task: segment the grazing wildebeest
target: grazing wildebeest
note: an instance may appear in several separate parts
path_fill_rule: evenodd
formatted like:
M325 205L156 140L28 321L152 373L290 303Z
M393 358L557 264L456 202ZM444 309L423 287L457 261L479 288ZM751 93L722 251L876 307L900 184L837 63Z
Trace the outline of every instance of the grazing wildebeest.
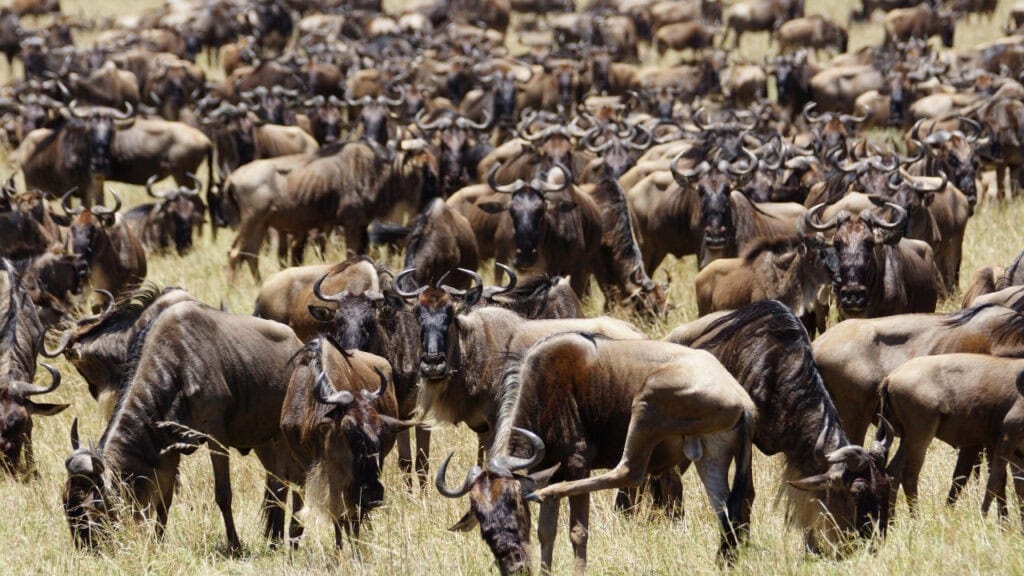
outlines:
M757 412L749 396L711 354L668 343L642 340L613 340L599 335L572 332L545 337L529 348L520 362L511 363L500 383L502 408L495 441L486 469L472 468L460 488L451 491L443 484L448 460L438 472L437 487L448 498L470 494L471 509L455 527L464 531L478 524L504 575L532 569L528 549L529 513L523 496L542 503L538 525L542 570L550 571L561 497L570 497L569 536L573 545L576 574L582 574L586 569L590 498L589 492L638 484L647 472L663 472L685 459L695 461L723 532L720 554L730 556L748 527L751 442ZM563 481L543 488L514 472L554 466L554 477ZM536 430L538 435L528 434L533 456L524 458L524 445L514 442L513 431ZM731 488L728 479L728 469L735 462L736 472ZM595 468L614 468L602 475L588 477Z
M912 512L916 511L919 475L928 448L935 437L964 452L985 451L989 462L986 492L982 502L982 513L986 514L994 499L1000 519L1007 518L1006 469L1010 465L1021 517L1024 523L1024 483L1021 479L1024 463L1020 450L1024 430L1024 361L1014 358L999 358L984 354L948 354L918 358L908 361L886 377L881 386L883 417L887 418L902 439L889 470L896 489L902 485Z
M114 192L115 205L112 209L101 206L90 208L83 206L72 208L67 204L70 191L61 197L61 204L65 212L74 218L70 226L70 244L72 252L88 264L90 283L93 289L102 289L118 296L136 287L144 281L147 271L146 253L138 239L117 213L121 206L121 198Z
M175 489L179 459L209 441L214 472L214 497L224 519L228 547L235 552L241 548L231 509L232 497L228 456L224 449L255 450L268 474L264 496L265 536L276 540L284 537L285 515L280 503L285 502L288 482L298 481L278 423L290 373L289 362L301 344L290 328L275 322L224 313L194 302L179 302L162 313L131 342L115 411L96 447L80 446L76 420L71 433L72 450L65 463L68 473L63 496L64 511L76 546L93 548L98 545L105 527L117 517L114 498L123 489L135 515L155 515L157 534L163 533ZM297 526L293 522L291 536L297 536Z
M879 385L886 376L902 364L916 357L955 353L974 353L1010 357L1024 356L1024 317L1016 310L996 305L983 305L947 315L908 314L872 319L851 319L837 324L814 342L814 356L822 375L851 439L858 441L864 437L869 424L879 412ZM978 451L965 450L959 456L949 497L950 502L954 502L978 457Z
M785 459L783 478L789 485L786 491L791 522L803 531L808 549L813 550L839 545L844 532L858 532L864 536L872 534L872 522L878 522L883 535L887 527L888 483L884 473L892 434L865 450L846 435L838 413L815 365L808 337L795 316L780 301L768 300L746 306L734 312L698 320L678 327L667 337L667 341L710 352L720 361L749 393L757 408L758 418L752 441L766 455L782 453Z
M970 285L964 294L963 303L963 308L972 307L981 296L1024 284L1024 251L1022 251L1008 267L986 266L978 268L975 272Z
M10 474L36 473L32 440L33 415L43 416L56 414L67 408L68 404L35 403L30 397L52 392L61 382L60 373L50 365L42 364L51 376L51 384L45 387L32 384L36 370L36 354L44 330L37 316L36 308L26 293L14 268L6 259L0 259L0 469Z
M324 337L317 337L304 346L290 380L281 413L281 429L295 459L303 469L305 484L304 504L307 510L323 511L334 524L336 547L342 548L342 532L358 540L360 524L370 510L382 504L384 488L380 481L381 465L395 443L395 435L410 426L396 419L398 408L393 389L388 386L390 367L385 359L365 352L336 350Z
M892 220L887 220L867 208L854 216L842 209L827 222L820 222L820 215L826 206L820 203L807 212L805 222L808 231L821 233L834 231L830 244L836 254L835 270L831 272L833 291L837 298L840 318L859 317L872 317L911 312L934 312L937 299L937 274L930 246L924 242L902 238L902 229L907 219L907 210L887 201L885 205L893 211ZM820 239L817 235L807 239L817 246Z
M98 290L109 301L102 313L80 319L62 335L57 348L53 350L41 349L40 354L48 358L63 356L79 373L87 384L89 393L98 403L104 416L108 418L112 415L119 386L125 373L129 344L135 337L150 326L152 321L174 303L195 300L189 293L178 288L161 289L152 284L148 284L116 300L109 292Z

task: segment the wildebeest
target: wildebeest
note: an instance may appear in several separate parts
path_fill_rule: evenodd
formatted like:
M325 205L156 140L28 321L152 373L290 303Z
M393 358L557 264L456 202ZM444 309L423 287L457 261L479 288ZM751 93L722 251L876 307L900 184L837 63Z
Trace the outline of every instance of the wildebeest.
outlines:
M502 383L501 413L495 443L486 469L472 468L460 488L451 491L443 483L448 462L438 471L437 486L444 496L457 497L470 493L471 509L454 528L465 530L479 524L483 538L491 548L503 574L531 571L531 558L525 546L529 541L529 514L522 495L542 503L538 528L542 570L550 571L560 498L570 497L569 535L573 544L576 573L585 571L589 521L589 492L638 484L648 472L659 473L686 459L695 461L723 532L720 554L731 556L748 522L751 445L756 410L749 396L711 354L668 343L638 340L621 341L586 333L564 333L544 338L527 350L522 360L509 366ZM554 478L563 481L543 488L514 472L555 466ZM533 455L523 459L524 450L511 433L516 430L536 430L529 437ZM727 471L735 461L736 473L730 488ZM603 474L589 478L595 468L614 468Z
M199 197L202 184L195 175L189 174L193 182L192 186L178 186L162 192L154 191L153 186L157 178L154 174L146 183L146 192L158 202L140 204L123 214L123 218L143 245L152 250L169 248L172 242L178 254L183 255L192 248L195 225L203 222L204 206Z
M131 116L131 106L124 112L106 108L81 109L73 102L68 107L60 109L64 122L54 129L39 128L28 134L10 159L24 172L27 187L41 190L57 197L73 189L87 207L102 202L102 179L111 173L112 150L116 132L131 127L135 121Z
M937 438L964 452L985 451L989 462L986 492L982 502L982 513L986 514L994 498L1000 520L1007 518L1006 467L1010 466L1021 515L1024 520L1024 485L1019 478L1024 462L1019 450L1024 424L1024 361L1014 358L998 358L983 354L947 354L911 359L887 376L880 386L884 415L901 436L900 446L890 466L895 490L902 484L912 513L917 507L919 474L931 441Z
M895 215L888 221L867 208L855 216L842 210L827 222L821 223L819 218L826 205L819 204L807 212L805 222L808 230L821 233L835 230L830 245L835 251L835 270L831 271L833 291L836 296L841 318L861 316L870 317L911 312L934 312L937 298L937 275L930 246L923 242L902 238L902 229L907 217L907 210L890 202L885 202ZM808 239L812 244L819 244L815 236Z
M368 512L383 502L383 486L380 481L381 465L394 444L396 434L410 426L396 419L398 408L393 388L388 386L390 367L383 358L360 351L337 350L322 336L311 341L303 348L289 382L281 413L281 429L290 449L304 472L305 487L304 502L306 509L324 511L334 525L336 546L341 548L343 531L353 538L359 538L360 523Z
M1022 251L1007 268L996 266L984 266L977 269L968 288L964 293L963 302L963 308L974 306L976 301L984 295L1003 290L1011 287L1024 285L1024 251Z
M920 38L925 40L934 35L939 35L945 47L952 48L957 19L953 13L936 7L926 1L913 7L894 9L886 14L884 25L885 37L883 42L887 45L894 45L898 42L906 42L912 38Z
M464 268L474 270L478 267L479 255L475 236L468 220L460 213L452 209L440 198L434 198L413 222L406 243L404 262L404 269L416 269L413 278L417 285L431 284L440 280L446 273L457 268ZM462 287L457 280L453 279L453 286Z
M849 530L868 536L872 531L872 522L878 522L883 535L887 527L888 481L885 475L885 464L892 437L889 433L867 451L846 435L838 413L815 365L810 343L797 318L780 302L770 300L752 304L733 312L691 322L675 329L665 340L712 353L749 393L757 408L758 418L752 441L766 455L781 453L786 457L783 478L789 485L787 493L791 521L803 531L809 549L822 550L823 546L840 544L836 537Z
M0 259L0 469L11 474L36 473L32 439L33 415L55 415L67 408L68 404L35 403L30 397L53 392L61 382L60 373L50 365L42 364L52 378L49 386L33 385L36 369L36 355L43 332L35 307L22 285L18 274L6 259ZM21 459L24 452L24 465Z
M209 441L214 472L215 500L224 520L228 547L237 551L241 547L231 509L232 496L227 448L254 450L268 472L264 496L265 536L274 539L283 539L287 482L297 481L279 425L282 405L288 385L288 363L301 344L290 328L275 322L223 313L194 302L179 302L162 313L131 342L115 411L96 447L80 445L76 421L71 430L72 452L64 462L68 473L62 504L75 545L92 548L100 543L104 527L118 517L114 499L119 490L124 490L135 514L155 515L157 533L163 533L175 489L179 459Z
M848 44L848 34L847 30L830 18L815 14L801 18L788 21L779 26L777 33L779 37L779 53L785 53L801 49L811 49L818 50L831 47L840 53L846 53Z
M112 209L101 206L90 208L83 206L71 208L67 203L70 192L61 197L61 204L66 213L74 218L70 226L70 245L72 252L88 264L90 284L93 288L106 290L115 295L119 295L136 287L144 280L147 272L146 252L138 239L117 213L121 206L121 198L114 192L115 205Z

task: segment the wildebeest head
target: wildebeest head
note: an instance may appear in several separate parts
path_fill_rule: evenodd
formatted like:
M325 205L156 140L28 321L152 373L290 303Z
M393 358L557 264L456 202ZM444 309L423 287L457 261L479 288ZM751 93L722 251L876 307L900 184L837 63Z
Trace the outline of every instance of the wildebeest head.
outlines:
M356 349L375 353L380 350L380 327L377 314L386 306L394 310L404 309L404 300L392 290L386 289L381 292L370 290L359 293L353 293L346 289L339 293L326 295L322 293L322 283L332 272L328 272L319 278L313 285L313 293L320 300L338 304L334 309L324 306L310 305L308 309L313 318L324 327L323 331L328 333L342 349Z
M67 214L74 217L70 227L70 240L72 253L87 261L91 258L94 252L99 246L100 238L105 235L104 229L114 224L116 220L116 212L121 208L121 200L118 194L112 191L116 205L112 208L101 206L90 208L81 207L71 208L67 202L73 190L64 194L61 199L62 207Z
M454 191L466 182L463 176L469 169L468 155L473 144L473 132L484 132L489 129L491 117L486 111L484 121L476 122L451 110L444 110L430 115L431 119L427 120L426 110L420 110L415 119L415 123L426 136L435 136L439 151L439 169L445 191Z
M677 164L682 155L677 155L670 165L670 170L675 180L684 190L692 188L699 194L701 223L703 234L703 246L712 253L723 251L735 241L735 230L733 224L730 197L732 190L740 188L753 174L757 167L758 160L752 152L744 148L743 152L747 158L745 163L738 162L732 163L725 160L712 159L715 165L703 160L696 168L680 171Z
M244 164L255 158L255 138L254 131L258 122L257 118L250 111L249 106L243 103L236 106L228 103L223 103L201 120L202 125L214 127L228 138L235 149L236 161Z
M888 455L894 436L892 426L883 418L871 450L855 445L847 445L826 455L827 462L830 466L825 473L796 480L789 482L795 488L816 493L832 518L828 520L842 531L854 531L864 538L871 537L876 521L883 537L887 529L890 491L890 479L885 472ZM822 453L827 427L823 427L815 453Z
M949 175L951 180L965 195L972 206L977 203L977 177L979 166L979 160L973 149L989 144L989 137L980 138L982 130L979 123L969 118L961 117L959 121L970 130L966 132L959 130L934 130L934 126L922 140L920 130L923 120L916 122L911 132L911 141L924 148L928 157L940 165L942 170Z
M568 196L556 199L548 198L547 194L561 194L572 184L572 175L568 168L558 162L553 165L561 174L562 182L554 185L548 180L535 178L529 183L519 179L509 184L499 185L496 181L496 175L502 164L496 162L487 175L488 183L495 192L512 195L507 203L483 202L477 205L481 210L495 215L507 210L511 218L514 230L515 252L515 264L517 268L529 268L537 262L539 245L550 215L554 219L559 214L565 214L575 209L577 205Z
M69 404L54 404L33 402L30 397L51 392L57 388L61 381L60 373L53 367L47 364L41 364L50 373L51 381L50 385L45 387L11 378L7 373L0 382L0 469L13 474L17 468L25 442L30 439L33 425L32 415L41 415L45 416L57 414L67 408Z
M105 108L97 108L87 111L80 109L73 100L66 108L62 108L61 112L67 122L65 129L78 135L81 139L79 145L67 145L63 151L65 155L63 166L75 169L87 168L91 173L105 175L109 174L111 148L117 130L130 127L134 122L133 111L130 103L126 103L126 112Z
M402 106L405 99L405 89L400 87L399 94L396 98L388 98L385 94L375 97L367 95L354 101L350 94L346 94L346 103L352 108L361 108L359 119L363 129L363 134L366 139L384 145L388 139L388 120L392 114L388 107Z
M160 110L162 116L170 120L177 120L180 116L180 111L188 104L197 100L203 88L204 77L185 62L179 61L174 62L162 61L147 81L148 97Z
M907 212L908 222L928 218L928 208L935 199L935 194L945 190L949 180L948 176L943 171L939 173L940 181L936 183L930 182L910 175L905 170L901 169L889 179L888 183L893 201L904 208Z
M554 77L559 95L558 108L563 109L566 103L577 102L581 85L580 78L580 73L582 69L582 64L572 60L552 60L544 63L544 68L546 72Z
M70 433L72 452L65 461L68 478L65 484L62 498L64 510L74 544L80 548L94 548L99 544L105 527L110 523L112 510L108 507L107 496L107 486L111 479L99 450L80 446L77 417L73 422Z
M527 458L508 456L494 456L484 469L474 465L468 472L461 486L453 490L446 486L446 473L454 452L450 453L438 471L435 484L440 493L449 498L459 498L469 494L470 510L449 530L456 531L468 531L479 525L481 536L490 548L503 575L531 573L532 561L530 551L531 516L525 497L535 491L547 485L558 466L530 474L523 473L542 461L545 453L544 442L537 436L526 429L512 428L528 439L533 453Z
M316 404L322 407L311 412L316 419L303 431L306 441L322 450L316 467L321 480L327 480L328 485L319 488L328 490L327 507L334 518L346 516L350 508L359 508L359 518L383 502L383 486L380 480L381 446L383 436L388 433L396 433L406 429L406 425L377 411L376 402L385 395L388 377L378 368L374 369L381 382L376 392L362 390L358 394L353 391L336 389L321 366L315 378L313 394ZM343 487L343 494L330 493ZM317 492L316 486L311 486L312 492Z
M867 208L855 217L843 210L826 223L820 222L820 214L826 205L819 204L807 212L805 222L808 229L820 232L835 230L831 243L838 261L832 280L833 288L838 297L840 309L846 317L853 317L865 313L873 295L870 287L877 287L882 275L884 265L875 254L876 247L897 243L902 237L907 218L906 209L887 201L884 205L891 209L894 215L893 220L884 220Z
M597 130L590 132L583 138L582 143L586 149L599 157L603 164L605 174L614 179L618 179L635 164L634 152L642 152L651 146L654 142L653 132L645 126L628 125L625 130L618 130L618 125L613 123L611 127L604 130Z
M850 127L860 125L869 118L866 112L859 116L827 112L815 115L814 111L817 105L815 102L808 102L803 109L803 116L812 129L815 136L814 143L815 148L819 153L836 149L846 150L851 133Z
M458 342L458 313L474 306L480 301L483 290L483 282L478 274L470 270L459 268L458 271L472 277L476 283L468 290L459 290L443 283L447 274L431 285L406 289L401 288L411 281L415 269L411 268L403 271L395 280L395 292L407 301L416 301L412 309L420 329L420 374L426 381L444 381L451 375ZM460 304L460 309L456 309L456 304Z
M338 140L341 134L343 120L340 108L345 104L333 94L326 99L321 94L313 98L306 100L303 104L307 109L314 138L322 145L330 144Z
M191 249L193 238L193 229L197 220L201 222L204 208L200 199L201 182L193 173L186 173L193 183L192 187L180 186L167 191L159 192L153 190L153 186L159 175L152 175L146 182L146 190L148 194L159 201L158 216L170 232L179 255L183 255ZM166 237L160 237L161 246L165 248Z

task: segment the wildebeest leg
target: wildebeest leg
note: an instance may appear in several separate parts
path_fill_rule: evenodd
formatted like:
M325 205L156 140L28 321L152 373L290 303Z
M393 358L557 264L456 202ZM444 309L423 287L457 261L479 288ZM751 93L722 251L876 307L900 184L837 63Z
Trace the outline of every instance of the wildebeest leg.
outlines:
M996 179L998 200L1005 200L1005 182L1008 166L1005 164L999 164L996 168Z
M431 433L429 429L424 427L417 427L415 432L416 438L416 469L418 474L421 487L427 487L429 480L429 463L430 441Z
M1013 452L1021 435L1021 426L1017 424L1008 424L1005 420L1000 431L1000 436L993 447L988 451L989 459L989 474L986 493L982 505L982 512L985 516L994 497L997 504L997 512L1001 520L1005 520L1008 514L1006 499L1006 470L1009 460L1013 458Z
M365 254L369 242L367 230L367 223L363 222L353 222L347 224L344 229L345 241L345 246L346 250L350 250L358 255Z
M569 535L573 548L575 560L575 572L578 576L582 576L586 572L587 554L587 547L589 532L590 494L575 495L569 499Z
M262 217L256 217L241 220L238 233L229 253L229 282L233 282L236 269L241 261L246 261L256 282L261 282L258 259L261 246L268 229L268 224L266 219Z
M285 508L287 496L287 486L273 474L268 472L266 482L264 494L263 509L265 523L264 530L264 536L270 539L272 548L276 546L284 537L286 513Z
M337 549L339 550L343 549L343 528L341 519L336 519L333 524L334 526L335 544Z
M398 464L400 470L404 476L407 488L413 488L413 465L411 451L411 435L409 430L403 430L397 434Z
M729 505L730 496L729 469L736 453L736 433L731 431L722 433L704 436L700 440L704 447L703 457L695 465L712 507L719 520L723 533L723 537L719 551L719 555L727 558L732 556L740 540L745 534L747 523L742 511L747 505L746 501L734 515L730 514ZM748 490L751 484L747 484Z
M614 508L627 514L631 514L635 511L635 507L639 504L640 495L640 491L639 487L630 487L617 490L614 502Z
M210 454L214 475L216 503L221 512L225 525L228 547L231 552L237 552L242 548L236 529L231 508L232 502L232 495L230 481L229 459L226 453L211 451Z
M976 467L978 466L981 447L961 447L958 453L958 456L953 475L952 483L947 498L947 505L951 506L955 504L959 496Z
M1021 528L1024 532L1024 460L1019 453L1015 452L1008 460L1011 476L1013 483L1018 505L1018 511L1021 521Z
M556 537L560 508L560 501L556 500L551 500L541 503L537 529L538 533L538 538L541 548L541 567L542 573L550 574L553 557L554 542Z
M161 496L155 504L156 517L157 523L155 528L157 537L161 539L164 535L170 508L172 503L176 485L177 485L177 473L174 479L168 486L163 489Z
M289 527L289 543L291 548L297 548L300 540L304 532L304 526L297 520L298 512L303 508L303 499L301 493L293 490L291 493L291 517Z
M916 515L919 477L924 462L927 449L937 430L937 422L922 422L920 427L916 425L910 428L904 426L904 436L901 441L900 447L890 467L889 475L893 477L890 501L890 519L892 514L899 487L902 484L910 513Z
M298 266L302 264L304 258L304 254L309 235L308 232L293 237L290 246L291 266Z
M677 519L682 519L683 515L682 501L683 491L680 475L673 469L669 469L661 474L649 477L652 487L651 493L654 506L663 509L670 518Z

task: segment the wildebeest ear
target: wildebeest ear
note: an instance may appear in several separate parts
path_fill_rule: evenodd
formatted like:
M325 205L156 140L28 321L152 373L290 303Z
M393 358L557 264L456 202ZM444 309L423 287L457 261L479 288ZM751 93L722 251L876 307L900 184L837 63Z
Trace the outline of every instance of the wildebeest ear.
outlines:
M466 293L462 298L462 310L467 310L477 305L481 299L483 288L483 284L478 284L466 292Z
M498 214L503 212L507 210L507 205L504 203L490 201L476 204L476 207L485 212L489 214Z
M310 314L317 322L328 323L332 321L334 316L334 311L331 309L326 307L313 305L309 305L308 308Z
M406 301L393 290L387 289L389 290L384 290L382 299L378 301L397 310L406 310Z
M382 414L380 418L385 430L391 433L397 433L402 432L416 425L415 421L407 421L401 420Z
M449 531L470 531L478 525L478 521L472 510L468 510L462 518L449 528Z
M59 413L69 407L69 404L61 404L39 403L28 401L25 404L27 409L33 414L44 416L51 416Z
M557 211L561 213L566 213L571 211L577 207L577 204L574 202L562 200L562 201L557 202L556 207Z
M874 239L877 244L884 244L893 245L898 243L903 237L902 231L898 230L889 230L875 226L872 231Z
M787 482L792 486L803 491L817 492L827 490L832 487L836 478L832 473L826 473Z
M935 192L928 192L924 194L922 199L924 206L930 206L934 202L935 198Z
M561 463L556 463L555 465L543 470L537 471L520 478L521 490L525 496L535 491L546 487L550 482L555 473L559 470Z

